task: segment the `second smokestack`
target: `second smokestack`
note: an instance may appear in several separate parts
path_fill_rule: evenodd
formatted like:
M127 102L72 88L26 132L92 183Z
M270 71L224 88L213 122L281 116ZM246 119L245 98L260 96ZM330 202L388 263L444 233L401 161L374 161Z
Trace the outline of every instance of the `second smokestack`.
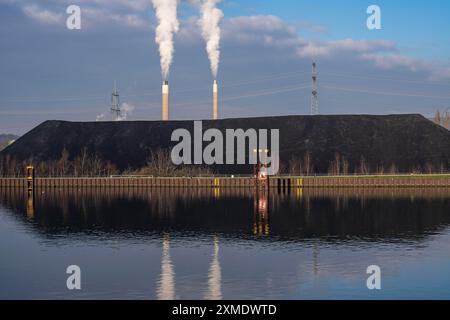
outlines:
M214 120L218 120L218 87L217 80L214 80L213 87L213 118Z
M164 121L168 121L169 119L169 84L167 80L163 82L162 89L162 120Z

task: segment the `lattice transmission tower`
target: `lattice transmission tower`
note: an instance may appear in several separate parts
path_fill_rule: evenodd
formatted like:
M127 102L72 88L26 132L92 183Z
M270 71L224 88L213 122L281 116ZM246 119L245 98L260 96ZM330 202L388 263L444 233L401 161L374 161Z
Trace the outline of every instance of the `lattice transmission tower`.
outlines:
M119 94L117 89L116 82L114 82L113 93L112 91L111 100L112 105L111 107L112 121L119 121L121 118L121 114L120 103Z
M312 86L311 105L311 115L318 115L319 113L319 105L318 92L317 79L317 75L316 62L312 62Z

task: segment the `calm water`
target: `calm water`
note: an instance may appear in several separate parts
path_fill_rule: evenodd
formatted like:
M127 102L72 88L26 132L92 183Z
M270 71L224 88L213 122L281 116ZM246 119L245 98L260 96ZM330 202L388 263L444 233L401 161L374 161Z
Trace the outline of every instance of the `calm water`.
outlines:
M0 299L18 298L33 299L39 298L78 299L82 298L159 299L270 299L450 299L450 191L446 189L368 190L304 190L256 197L251 191L201 190L174 191L170 190L61 191L47 190L35 196L33 205L28 204L25 193L9 190L0 190ZM66 287L66 267L77 264L82 269L82 291L69 291ZM369 291L366 286L366 268L370 265L380 265L382 272L382 291Z

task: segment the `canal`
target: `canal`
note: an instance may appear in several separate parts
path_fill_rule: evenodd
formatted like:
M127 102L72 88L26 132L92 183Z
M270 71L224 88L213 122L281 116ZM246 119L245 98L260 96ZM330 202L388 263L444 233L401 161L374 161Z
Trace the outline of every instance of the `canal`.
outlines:
M2 188L0 194L0 299L84 299L340 299L450 299L450 188L372 189L315 189L275 190L269 194L256 194L250 189L137 189L40 189L31 200L22 189ZM376 265L381 268L382 290L369 290L366 285L367 266ZM81 268L81 290L68 290L66 268L75 264Z

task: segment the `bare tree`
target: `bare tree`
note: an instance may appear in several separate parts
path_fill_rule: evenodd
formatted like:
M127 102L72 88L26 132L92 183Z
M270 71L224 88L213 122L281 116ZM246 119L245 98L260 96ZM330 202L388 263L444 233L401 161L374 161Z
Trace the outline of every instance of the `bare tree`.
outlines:
M383 165L377 165L376 172L377 175L384 175L385 173L385 169Z
M365 158L363 157L365 156L361 156L359 168L359 174L362 175L368 175L369 172L368 169Z
M439 172L437 173L444 174L446 173L446 169L445 166L443 162L440 163Z
M291 158L293 159L289 160L289 174L294 175L304 175L303 166L301 159L297 158Z
M311 154L308 150L304 155L303 166L304 164L304 171L306 176L310 176L312 174L313 170L312 159Z
M341 158L339 153L337 151L335 154L334 162L335 170L334 168L335 174L335 175L339 176L341 173Z
M214 172L210 168L197 166L186 166L188 165L178 166L174 165L171 159L170 150L160 149L151 153L147 161L146 166L138 170L129 170L128 173L130 174L143 175L147 175L163 177L169 177L182 176L186 177L197 176L213 176Z
M59 176L66 176L67 172L68 174L69 157L69 153L66 148L64 148L61 154L61 157L58 163Z
M450 129L450 113L447 111L446 111L443 117L442 124L446 129Z
M393 175L398 174L398 170L396 165L393 163L390 168L389 171L390 174Z
M347 176L348 174L349 176L349 164L348 160L347 160L343 157L342 161L343 163L342 165L343 175Z
M441 115L439 110L437 110L434 118L434 122L437 124L441 125Z

